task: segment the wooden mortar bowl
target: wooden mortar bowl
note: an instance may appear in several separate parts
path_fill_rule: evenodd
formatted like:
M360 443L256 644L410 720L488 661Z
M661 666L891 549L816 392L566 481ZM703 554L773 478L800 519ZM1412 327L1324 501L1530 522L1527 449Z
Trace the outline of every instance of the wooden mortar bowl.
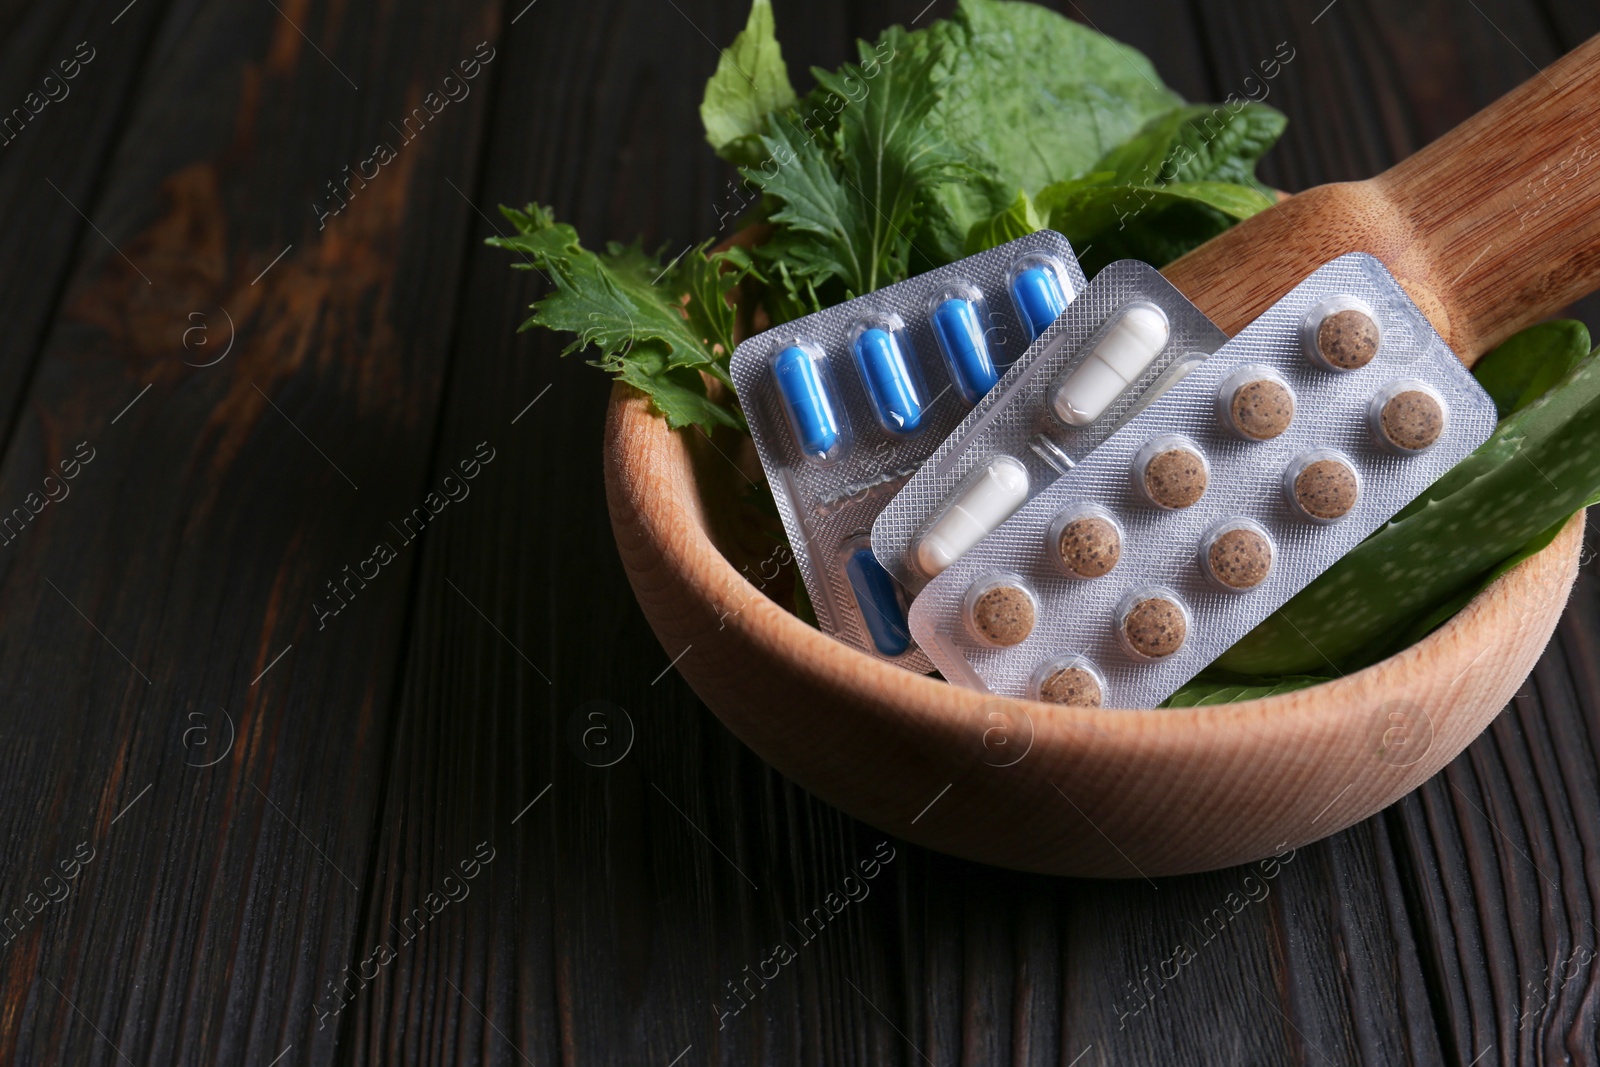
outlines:
M1079 709L1003 699L912 674L850 649L805 624L755 587L718 548L738 556L738 533L715 524L750 469L697 431L669 431L639 392L618 384L608 411L605 469L612 525L632 587L668 657L729 729L783 774L860 819L917 844L983 862L1050 874L1119 877L1178 874L1247 862L1322 838L1375 813L1434 775L1488 725L1522 683L1550 637L1575 580L1584 516L1576 514L1552 544L1496 581L1442 628L1402 653L1336 681L1273 698L1212 707L1158 710ZM1170 266L1165 274L1228 333L1236 333L1322 263L1350 251L1368 251L1384 261L1464 362L1594 289L1600 273L1600 190L1573 156L1600 128L1600 38L1596 38L1428 148L1374 180L1313 188L1240 225Z

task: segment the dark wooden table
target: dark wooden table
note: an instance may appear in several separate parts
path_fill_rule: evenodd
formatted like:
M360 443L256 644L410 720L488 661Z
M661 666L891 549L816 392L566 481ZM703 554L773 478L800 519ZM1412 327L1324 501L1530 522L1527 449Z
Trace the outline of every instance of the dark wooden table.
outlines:
M891 842L782 780L731 739L677 676L638 613L610 542L598 450L608 383L546 336L513 334L538 283L483 246L501 202L550 201L586 235L680 246L713 232L727 171L703 144L696 111L702 84L745 17L744 0L341 0L79 0L0 3L0 110L52 98L0 137L0 918L0 1063L70 1063L1093 1064L1567 1063L1595 1061L1600 895L1600 587L1587 572L1546 658L1493 728L1417 795L1275 867L1128 884L1066 881L988 869ZM1143 49L1186 97L1219 100L1286 41L1295 52L1268 99L1293 119L1263 176L1285 189L1376 173L1600 29L1593 0L1084 1L1068 11ZM841 62L854 37L948 12L949 0L788 3L776 15L792 71ZM869 892L807 943L796 924L874 850L893 854ZM330 191L382 143L396 150L336 213ZM780 939L801 947L775 980L742 985ZM410 109L448 90L456 99L401 133Z

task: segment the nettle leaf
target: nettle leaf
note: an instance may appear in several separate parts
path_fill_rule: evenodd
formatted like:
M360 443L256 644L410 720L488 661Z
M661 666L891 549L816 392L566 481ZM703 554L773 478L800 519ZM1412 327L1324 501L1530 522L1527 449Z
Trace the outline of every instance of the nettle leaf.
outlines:
M780 231L756 253L763 262L774 262L781 256L791 276L814 285L839 277L851 294L867 291L859 287L872 272L864 257L871 243L862 205L838 174L825 142L814 142L798 134L788 122L779 122L762 140L772 164L762 169L748 169L743 173L781 206L769 218Z
M513 266L544 271L556 285L552 293L533 305L535 314L524 323L522 329L540 326L577 335L562 354L595 347L603 358L619 355L640 339L663 341L675 365L696 366L712 361L704 345L690 330L678 302L664 289L651 284L645 272L653 260L637 246L611 246L603 257L583 248L572 226L554 222L551 210L531 204L527 212L504 211L519 231L514 237L489 239L488 244L526 255L527 261Z
M1025 192L1019 190L1015 200L1004 210L975 224L969 229L964 245L964 255L972 255L1044 229L1047 224L1031 199Z
M635 345L624 358L618 358L610 368L620 378L649 395L654 407L674 429L695 425L709 431L720 425L747 432L747 426L738 410L716 402L708 397L704 379L696 369L672 365L671 357L659 343L646 341Z
M1273 205L1274 199L1254 177L1254 164L1281 133L1286 120L1273 109L1251 102L1176 107L1148 121L1132 138L1103 155L1090 175L1046 187L1035 199L1054 227L1070 237L1090 272L1115 258L1139 258L1160 267L1240 221Z
M860 61L833 72L814 70L820 89L806 99L818 105L810 114L798 110L774 121L763 141L768 156L762 167L743 172L779 205L770 217L779 232L757 255L768 264L782 256L791 280L845 299L907 277L914 231L923 212L951 171L952 153L927 120L940 97L936 79L941 59L928 38L891 27L875 45L858 42Z
M774 20L769 0L754 0L745 26L728 49L723 51L715 73L707 84L700 111L707 139L719 156L737 164L754 165L762 159L760 138L769 114L794 104L796 97L776 38Z
M533 305L533 314L521 327L525 330L536 326L575 335L563 354L594 348L598 354L595 364L646 391L672 425L743 426L739 413L709 398L702 372L728 384L734 314L726 296L750 265L743 251L706 255L703 247L685 252L676 263L664 265L639 245L610 244L599 255L582 247L572 226L555 222L552 209L533 204L523 211L501 208L518 232L511 237L489 239L487 244L522 254L524 260L513 266L541 272L553 282L555 290Z
M727 362L735 347L734 333L736 310L728 299L734 287L751 271L753 264L748 254L740 247L708 255L703 246L682 256L672 268L668 285L669 291L685 293L688 298L684 308L691 331L711 348L718 363Z
M860 65L844 65L838 72L814 71L821 87L851 103L841 111L839 133L845 182L862 202L871 242L866 258L871 268L858 292L868 292L907 276L911 241L909 234L936 187L949 177L953 151L928 123L928 117L941 98L938 77L942 56L935 37L912 34L892 26L873 47L858 41Z

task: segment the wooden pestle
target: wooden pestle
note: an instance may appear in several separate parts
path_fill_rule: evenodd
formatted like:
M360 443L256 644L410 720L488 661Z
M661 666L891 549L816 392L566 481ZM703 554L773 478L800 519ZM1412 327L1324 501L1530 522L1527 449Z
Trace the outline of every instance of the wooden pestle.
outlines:
M1370 180L1315 187L1253 217L1168 266L1163 273L1230 335L1239 332L1321 264L1347 252L1366 251L1382 260L1459 356L1469 365L1500 341L1594 290L1600 281L1600 179L1600 39L1599 35L1416 154Z

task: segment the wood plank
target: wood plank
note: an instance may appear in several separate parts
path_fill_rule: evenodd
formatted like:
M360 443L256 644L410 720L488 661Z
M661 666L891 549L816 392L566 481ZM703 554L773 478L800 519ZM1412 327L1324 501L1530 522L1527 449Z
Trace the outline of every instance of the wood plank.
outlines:
M141 76L165 6L164 0L148 0L129 11L126 0L94 0L71 4L8 3L0 13L0 215L7 223L0 231L0 319L7 327L0 335L0 441L10 441L24 389L61 298L62 287L76 259L92 245L105 246L92 221L77 212L92 201L103 180L109 152L124 132L135 83Z
M88 440L95 459L17 542L0 584L0 686L11 698L0 712L9 772L0 788L0 895L10 915L80 843L94 854L64 902L43 910L6 946L1 1059L11 1062L269 1062L292 1047L292 1062L329 1062L335 1030L317 1030L316 998L350 960L389 728L389 710L414 551L399 555L321 630L315 607L345 565L355 567L428 490L426 463L471 211L445 182L470 187L486 92L452 104L408 142L389 129L495 30L499 4L301 3L186 8L162 22L138 95L119 122L107 180L81 204L107 239L85 236L0 474L0 499L11 505L39 488L46 467ZM380 139L396 142L396 155L320 234L313 202ZM225 307L239 330L229 358L205 370L185 365L180 340L196 309L220 332ZM77 233L67 205L56 206L52 226ZM145 3L126 18L157 16L163 5Z
M1582 0L1541 0L1539 7L1549 22L1554 35L1559 41L1563 50L1570 50L1583 41L1600 32L1600 10Z
M1446 1037L1457 1054L1520 1062L1595 1062L1594 960L1600 952L1595 926L1600 878L1595 848L1600 839L1600 785L1594 764L1600 691L1593 658L1600 649L1600 593L1594 574L1586 572L1549 652L1507 714L1443 774L1396 808L1402 836L1416 857L1423 957L1452 1026Z

